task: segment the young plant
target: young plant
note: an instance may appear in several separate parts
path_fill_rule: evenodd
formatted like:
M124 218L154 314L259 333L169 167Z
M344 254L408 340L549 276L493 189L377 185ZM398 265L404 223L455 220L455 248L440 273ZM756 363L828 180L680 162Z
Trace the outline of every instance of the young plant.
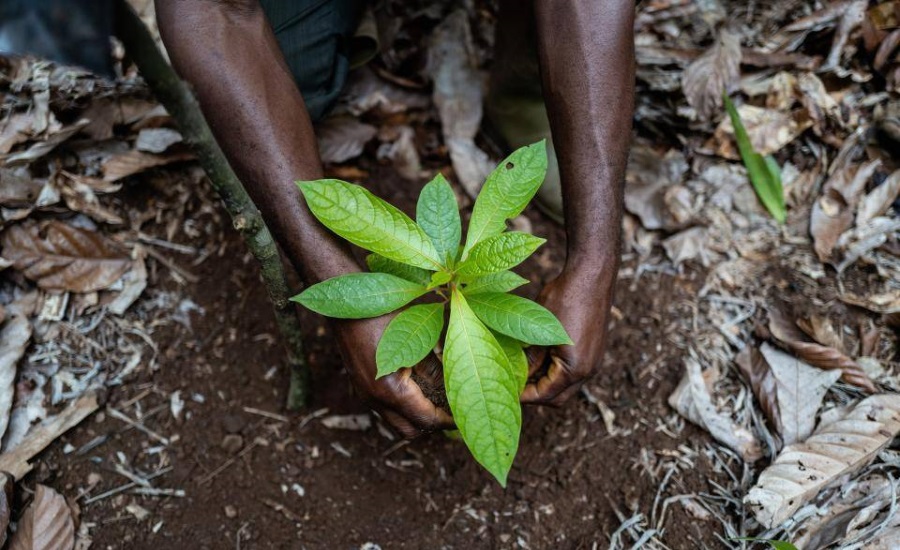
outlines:
M786 218L786 209L780 168L774 158L770 154L764 157L755 150L738 112L733 103L725 92L723 98L726 109L734 128L736 142L743 162L748 171L750 181L760 200L772 216L780 223L784 223Z
M523 232L507 231L507 220L520 214L537 191L546 175L547 159L544 141L516 150L489 175L474 205L465 243L461 244L461 220L454 192L440 174L422 189L416 209L416 220L357 185L335 180L297 182L312 214L335 234L371 252L366 261L371 272L342 275L313 285L292 299L306 307L329 317L360 319L386 315L430 293L439 299L408 306L389 322L376 349L377 378L417 364L434 349L444 331L446 310L449 302L449 315L442 350L444 384L450 408L462 438L477 461L504 486L518 447L521 424L520 395L526 384L528 366L523 347L530 345L557 345L573 343L556 317L537 303L508 293L528 281L509 270L530 256L545 240Z

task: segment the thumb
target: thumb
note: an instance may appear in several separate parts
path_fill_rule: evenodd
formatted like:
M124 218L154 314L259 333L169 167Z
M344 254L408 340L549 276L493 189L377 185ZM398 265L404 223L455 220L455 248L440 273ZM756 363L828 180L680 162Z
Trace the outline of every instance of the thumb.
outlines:
M542 346L531 346L524 349L529 367L529 378L538 373L542 373L548 368L551 359L548 347Z

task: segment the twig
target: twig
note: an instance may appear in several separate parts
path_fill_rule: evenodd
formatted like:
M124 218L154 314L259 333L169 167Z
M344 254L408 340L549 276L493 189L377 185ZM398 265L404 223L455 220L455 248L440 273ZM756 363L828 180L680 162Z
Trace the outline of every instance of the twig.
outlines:
M249 452L259 445L259 438L256 438L251 444L247 446L236 455L228 460L211 472L203 477L198 482L199 486L207 483Z
M277 246L260 213L231 167L215 139L189 86L181 80L159 51L145 25L127 2L120 0L116 4L116 34L154 94L177 122L185 141L193 150L232 219L233 225L241 234L247 246L260 264L262 277L275 310L276 320L287 348L291 379L288 395L288 409L295 410L305 405L308 395L309 372L303 351L299 320L289 300L290 292Z
M123 413L112 407L107 407L107 412L113 417L129 425L162 443L167 446L169 445L169 439L150 429L138 422L132 419Z
M289 418L282 415L259 409L251 407L243 407L243 410L248 413L260 416L281 422L289 422Z
M138 484L134 482L130 482L128 483L95 496L85 500L83 504L87 505L92 503L123 492L138 486ZM145 478L148 481L161 476L173 470L174 468L170 466L159 471Z

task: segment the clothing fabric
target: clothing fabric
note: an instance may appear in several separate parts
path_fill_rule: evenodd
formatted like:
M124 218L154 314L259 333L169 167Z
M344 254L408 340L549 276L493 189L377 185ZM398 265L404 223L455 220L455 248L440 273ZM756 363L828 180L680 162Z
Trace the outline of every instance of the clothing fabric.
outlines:
M321 119L337 99L346 81L356 51L354 38L366 8L366 0L260 0L286 61L302 94L311 118L315 121Z

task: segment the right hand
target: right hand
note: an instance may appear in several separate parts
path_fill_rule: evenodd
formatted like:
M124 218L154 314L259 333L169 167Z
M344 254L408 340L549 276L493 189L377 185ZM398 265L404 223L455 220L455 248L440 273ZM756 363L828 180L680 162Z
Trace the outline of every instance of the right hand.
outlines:
M437 406L423 394L422 390L412 378L412 369L406 367L395 373L376 380L376 350L379 339L393 316L386 315L377 318L358 320L340 320L335 323L336 333L347 369L355 388L365 402L404 437L409 439L438 430L454 429L455 425L449 413ZM437 360L432 353L415 368L424 366L426 370L433 370L437 366Z

